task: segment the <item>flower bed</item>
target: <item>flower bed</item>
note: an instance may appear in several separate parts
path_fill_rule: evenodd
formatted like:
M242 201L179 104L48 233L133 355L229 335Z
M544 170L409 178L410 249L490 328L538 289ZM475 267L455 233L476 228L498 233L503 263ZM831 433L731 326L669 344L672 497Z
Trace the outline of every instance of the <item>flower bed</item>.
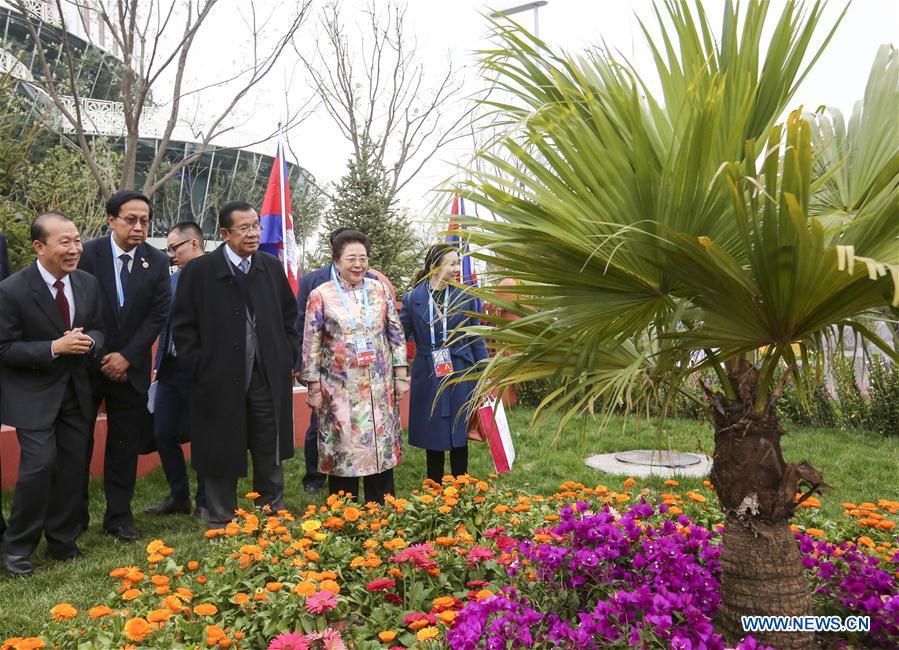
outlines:
M62 602L52 609L41 637L6 639L2 648L62 647L245 648L457 648L725 648L713 625L720 605L718 553L720 516L711 486L681 495L674 480L663 494L635 490L632 478L618 491L569 483L550 498L510 492L466 476L440 485L427 482L407 499L390 499L385 507L361 506L333 496L320 509L312 505L302 516L242 510L226 530L208 533L210 550L202 559L183 558L160 539L148 545L145 565L112 569L108 599L83 613ZM793 526L816 594L815 614L869 614L873 630L864 636L827 636L831 645L885 647L899 643L899 603L894 528L899 502L844 504L846 517L838 522L823 521L814 498L804 502ZM759 647L749 637L738 648Z

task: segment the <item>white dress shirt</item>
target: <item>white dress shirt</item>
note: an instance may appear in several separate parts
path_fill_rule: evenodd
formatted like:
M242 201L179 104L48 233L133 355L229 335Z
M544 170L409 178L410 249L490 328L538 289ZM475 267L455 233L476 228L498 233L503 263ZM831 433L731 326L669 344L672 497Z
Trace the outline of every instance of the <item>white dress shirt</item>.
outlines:
M231 247L225 244L225 251L227 256L230 261L234 266L239 268L242 261L243 261L245 258L251 267L252 261L252 257L242 258L237 255L231 248Z
M121 275L122 261L120 257L123 253L129 257L129 272L133 272L134 266L134 262L135 248L127 253L118 246L112 233L110 233L110 240L115 272L115 278L118 302L118 306L121 307L124 305L124 293L121 284Z
M75 307L75 303L70 276L68 274L60 278L64 285L64 294L67 300L69 309L69 322L74 324ZM55 301L58 291L54 286L57 280L53 275L44 268L38 261L37 266L42 277L50 290L50 294Z

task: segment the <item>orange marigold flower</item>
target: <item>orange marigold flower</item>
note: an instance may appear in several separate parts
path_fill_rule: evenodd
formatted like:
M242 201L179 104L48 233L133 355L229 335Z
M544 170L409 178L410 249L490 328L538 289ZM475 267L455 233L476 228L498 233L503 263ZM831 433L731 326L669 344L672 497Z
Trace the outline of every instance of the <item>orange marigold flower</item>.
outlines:
M211 616L215 615L218 611L217 607L210 603L201 603L194 608L194 612L198 615L203 616Z
M116 579L124 577L128 572L128 567L119 567L109 572L109 576Z
M702 503L708 502L704 496L692 491L688 491L686 494L689 499L695 502Z
M106 616L112 615L113 611L107 606L103 605L99 605L92 608L88 611L88 615L93 619L97 619Z
M134 566L126 573L125 579L134 584L141 582L144 578L145 574Z
M176 588L176 593L180 596L190 602L193 598L193 593L189 589L182 587Z
M703 486L707 488L712 488L712 482L707 479L703 481Z
M346 521L350 522L354 522L358 520L362 513L360 510L354 507L349 506L343 509L343 516Z
M494 592L488 589L483 589L476 592L475 599L479 601L490 597L494 595Z
M891 520L884 519L878 523L878 527L884 530L892 530L896 527L896 523Z
M15 638L6 640L3 646L4 650L7 646L15 650L35 650L43 648L47 646L41 637L27 637L25 638ZM15 640L14 644L10 643Z
M332 579L323 579L319 584L319 589L323 591L327 590L335 594L340 594L340 587L337 582Z
M449 596L442 596L433 600L432 604L434 609L442 610L454 607L455 602L454 598Z
M138 589L129 589L122 594L122 599L126 601L130 601L135 599L139 597L142 592Z
M378 637L382 642L386 643L390 643L396 639L396 632L393 630L385 630L378 633Z
M411 630L416 631L428 626L428 621L425 617L421 619L418 619L411 622L408 626Z
M77 611L70 603L60 603L51 608L50 613L53 619L57 621L64 621L73 618L77 615Z
M164 543L161 539L155 539L148 544L145 549L148 554L157 553L159 549L166 545Z
M272 582L267 582L265 586L266 590L273 593L280 591L284 587L283 583L274 581Z
M316 585L312 582L308 581L303 581L296 584L291 590L295 594L300 596L307 597L312 595L316 593L317 589Z
M625 490L626 490L633 486L636 482L634 478L632 477L628 477L624 482L623 486Z
M158 609L150 612L147 616L147 620L152 623L158 623L163 622L169 619L171 615L171 611L167 609Z
M194 571L198 569L199 567L199 562L195 560L191 560L187 562L186 568L190 571Z
M242 605L250 601L249 595L243 592L239 592L234 595L233 600L235 604Z
M205 628L206 640L206 645L209 646L216 645L222 638L226 637L226 633L221 627L209 625Z
M429 626L421 629L417 632L416 637L419 641L429 641L435 639L439 636L439 629L433 626Z
M875 544L871 538L867 536L860 536L857 541L859 545L865 546L870 548L874 548Z
M129 619L125 624L124 629L125 635L130 641L141 642L148 636L152 629L150 624L147 620L137 617Z
M248 499L252 500L256 500L257 499L261 496L260 493L253 491L246 493L245 497Z
M814 528L806 528L805 532L809 535L815 537L824 537L824 532L822 529Z
M181 612L184 608L184 604L178 596L172 595L166 597L163 601L164 606L170 610L174 612Z
M153 575L151 578L151 582L155 585L160 586L169 584L170 580L169 576L161 575Z
M438 616L439 620L446 625L452 625L457 615L456 611L450 610L439 612Z
M666 480L665 482L664 480L664 485L669 486L675 486L675 487L680 485L678 481L672 480Z

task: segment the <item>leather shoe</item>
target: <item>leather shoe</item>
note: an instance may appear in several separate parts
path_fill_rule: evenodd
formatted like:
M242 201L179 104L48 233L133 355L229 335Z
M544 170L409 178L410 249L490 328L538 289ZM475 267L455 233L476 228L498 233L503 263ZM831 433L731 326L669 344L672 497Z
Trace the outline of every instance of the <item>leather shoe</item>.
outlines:
M193 512L193 516L200 520L204 521L208 520L209 516L209 512L207 508L198 506Z
M139 533L131 526L123 525L113 527L104 529L104 532L108 535L113 537L123 542L133 542L139 540Z
M150 515L191 514L191 504L189 500L183 501L177 501L170 495L161 503L145 508L143 512Z
M2 561L3 567L8 574L17 577L27 577L32 575L34 570L33 564L30 560L28 556L4 555Z
M48 549L49 555L55 560L65 562L83 557L83 554L79 548L73 545L73 546L63 549L56 550L54 549Z

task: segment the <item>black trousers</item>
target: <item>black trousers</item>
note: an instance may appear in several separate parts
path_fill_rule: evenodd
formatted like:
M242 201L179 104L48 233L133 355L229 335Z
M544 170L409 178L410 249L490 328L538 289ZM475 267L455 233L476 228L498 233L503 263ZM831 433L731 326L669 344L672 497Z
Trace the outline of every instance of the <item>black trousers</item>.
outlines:
M172 498L180 503L190 501L190 488L186 464L181 445L182 434L189 428L189 403L192 384L188 374L175 368L165 368L165 360L158 374L154 413L154 439L164 473L169 484ZM204 477L198 471L197 476L196 504L198 508L206 506Z
M271 392L258 368L254 365L246 395L246 419L247 443L251 457L253 474L252 478L253 490L261 495L254 503L257 507L267 505L274 511L284 508L284 485L283 470L277 459L276 419ZM207 473L205 477L206 499L209 513L208 528L222 528L233 518L237 505L237 489L238 475L214 475Z
M71 379L66 387L61 405L54 422L50 428L37 430L17 428L20 451L19 469L8 526L3 537L3 551L11 555L30 556L39 544L42 533L46 536L50 552L63 553L73 548L80 530L82 485L84 481L89 420L82 412Z
M313 488L321 489L324 485L327 476L318 470L318 420L317 413L313 411L311 415L310 423L305 435L304 446L305 470L306 472L302 482L305 489Z
M444 475L445 461L445 451L426 450L427 473L427 477L436 483L440 484ZM460 447L453 447L450 451L450 462L451 474L454 476L462 475L467 473L468 458L468 447L467 445Z
M393 468L383 472L362 477L365 496L365 502L375 502L383 505L386 495L395 493ZM342 491L352 494L355 501L359 501L359 477L344 477L329 475L328 482L329 494L336 494Z
M147 394L137 391L129 382L121 383L113 382L103 377L99 390L94 393L94 405L95 413L88 438L87 456L88 460L92 457L94 444L93 433L97 411L101 403L105 401L107 424L103 477L106 506L103 523L104 529L133 524L131 504L136 482L138 455L145 428L151 426L151 417L147 410ZM82 518L82 530L87 530L89 522L88 495L88 467L85 471Z

